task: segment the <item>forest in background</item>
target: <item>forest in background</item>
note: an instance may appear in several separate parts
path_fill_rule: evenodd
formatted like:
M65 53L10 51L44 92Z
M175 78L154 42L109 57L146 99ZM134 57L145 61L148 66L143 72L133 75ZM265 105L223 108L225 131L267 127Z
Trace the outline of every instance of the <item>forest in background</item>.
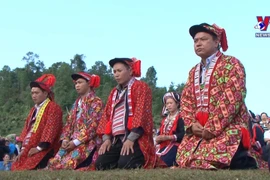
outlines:
M74 55L73 59L70 59L70 63L60 62L53 63L49 68L46 68L44 62L40 59L39 55L33 52L28 52L21 60L25 62L25 66L21 68L18 67L12 70L9 66L4 66L0 71L0 136L4 136L13 133L15 133L19 135L24 125L25 120L29 112L30 108L34 105L31 98L29 83L35 80L43 74L46 73L53 73L56 77L56 82L53 90L55 94L55 101L61 106L64 113L63 123L65 122L67 113L69 111L77 96L71 77L71 74L81 71L99 75L101 79L100 87L96 89L96 94L103 100L104 104L106 103L108 96L112 88L116 86L116 83L113 77L112 69L101 61L96 61L90 69L87 69L86 62L84 61L85 57L83 54L78 54ZM176 91L180 93L184 87L184 83L175 84L174 82L168 82L169 87L157 87L157 73L154 67L152 66L147 69L146 74L141 76L140 80L144 81L151 87L153 99L152 102L152 110L155 126L157 128L161 120L162 100L163 95L168 91Z

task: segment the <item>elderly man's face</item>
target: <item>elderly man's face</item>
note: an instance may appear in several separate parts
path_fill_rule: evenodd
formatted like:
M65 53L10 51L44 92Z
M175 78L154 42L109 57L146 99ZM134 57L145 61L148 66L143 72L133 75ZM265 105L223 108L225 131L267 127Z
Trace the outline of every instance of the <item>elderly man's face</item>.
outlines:
M213 36L208 33L204 32L199 32L195 35L194 40L194 49L196 54L202 58L207 58L216 52L217 50L218 45L219 41L218 39L214 39Z

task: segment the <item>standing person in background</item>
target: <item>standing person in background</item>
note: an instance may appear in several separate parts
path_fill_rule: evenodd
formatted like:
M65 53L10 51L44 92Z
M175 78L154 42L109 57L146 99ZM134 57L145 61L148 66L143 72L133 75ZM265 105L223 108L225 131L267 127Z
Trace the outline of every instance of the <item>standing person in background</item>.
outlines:
M268 127L269 118L267 114L268 113L262 112L261 115L261 122L260 123L261 127L265 130L263 131L267 131L268 130L267 125Z

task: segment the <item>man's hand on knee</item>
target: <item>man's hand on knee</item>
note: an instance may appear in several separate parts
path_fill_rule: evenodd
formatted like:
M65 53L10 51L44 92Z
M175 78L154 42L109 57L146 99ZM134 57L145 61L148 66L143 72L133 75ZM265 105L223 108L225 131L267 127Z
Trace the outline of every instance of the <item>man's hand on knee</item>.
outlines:
M125 156L125 155L129 155L130 153L134 153L134 148L133 150L134 142L128 139L123 143L123 144L120 155Z
M108 139L104 141L100 148L98 152L99 155L103 155L105 152L110 150L111 144L112 144L110 139Z

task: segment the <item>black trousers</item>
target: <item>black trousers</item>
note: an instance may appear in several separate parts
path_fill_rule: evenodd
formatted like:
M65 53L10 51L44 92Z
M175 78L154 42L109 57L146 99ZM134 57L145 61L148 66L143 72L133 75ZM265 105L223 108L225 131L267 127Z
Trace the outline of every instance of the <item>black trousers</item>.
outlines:
M97 170L103 170L119 168L120 169L130 169L139 168L143 166L145 162L144 156L139 146L138 141L135 141L133 146L134 152L124 156L120 155L121 149L123 145L121 139L117 139L115 143L111 146L110 150L105 152L103 155L99 155L99 156L95 164Z
M242 142L241 142L234 156L233 157L229 168L233 170L246 169L258 169L256 160L248 155L248 151L244 148Z
M39 163L34 169L34 170L41 169L45 168L46 167L48 162L50 158L54 157L54 150L53 149L47 153Z
M270 144L266 144L266 145L262 147L262 158L265 162L266 161L270 160Z

